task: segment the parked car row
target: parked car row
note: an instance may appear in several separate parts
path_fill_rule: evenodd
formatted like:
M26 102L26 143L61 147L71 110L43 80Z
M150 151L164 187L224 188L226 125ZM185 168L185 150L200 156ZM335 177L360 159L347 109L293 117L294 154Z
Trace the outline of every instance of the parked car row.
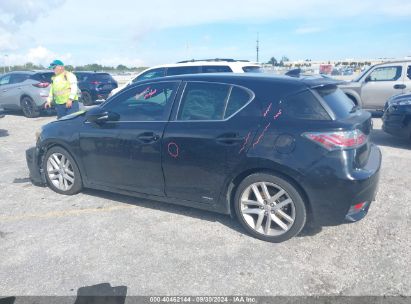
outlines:
M137 81L159 77L175 75L202 73L209 73L232 72L238 73L253 72L261 72L260 66L243 60L223 59L208 59L204 60L195 60L185 61L174 64L163 65L147 69L128 82L124 87L118 89L118 84L109 73L84 71L74 72L78 81L78 86L81 92L81 101L84 105L88 106L93 104L97 101L103 101L107 99L111 92L116 93L126 86ZM0 106L8 110L21 110L25 116L31 118L39 116L49 93L51 78L54 72L48 71L20 71L18 72L11 72L0 76Z

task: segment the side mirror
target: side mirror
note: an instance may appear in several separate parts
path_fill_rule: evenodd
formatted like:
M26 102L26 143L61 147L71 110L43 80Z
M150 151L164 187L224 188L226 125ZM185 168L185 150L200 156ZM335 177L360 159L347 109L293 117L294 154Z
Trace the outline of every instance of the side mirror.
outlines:
M365 84L366 83L371 81L371 77L369 74L364 80Z
M86 115L86 120L92 123L101 124L111 121L118 121L120 117L118 113L111 112L99 107L97 107L88 111Z

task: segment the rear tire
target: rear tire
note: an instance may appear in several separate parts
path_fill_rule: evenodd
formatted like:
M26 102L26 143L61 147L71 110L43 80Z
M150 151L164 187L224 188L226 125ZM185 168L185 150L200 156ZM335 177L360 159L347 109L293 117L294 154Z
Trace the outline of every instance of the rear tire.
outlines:
M70 154L64 149L60 147L53 147L48 150L45 156L43 164L43 170L44 170L48 186L54 191L61 194L68 195L72 195L80 192L83 186L82 181L81 175L78 167L75 161Z
M27 96L24 96L21 100L20 102L21 108L25 117L30 118L34 118L39 116L40 115L40 111L38 107L34 102L33 99Z
M90 93L86 91L82 91L82 95L81 97L82 101L85 106L90 106L94 104L94 102Z
M259 239L270 242L283 242L293 237L299 233L305 225L307 216L306 207L303 199L298 190L290 182L279 176L273 174L261 173L255 173L247 177L241 182L236 191L234 205L235 210L238 220L249 234Z

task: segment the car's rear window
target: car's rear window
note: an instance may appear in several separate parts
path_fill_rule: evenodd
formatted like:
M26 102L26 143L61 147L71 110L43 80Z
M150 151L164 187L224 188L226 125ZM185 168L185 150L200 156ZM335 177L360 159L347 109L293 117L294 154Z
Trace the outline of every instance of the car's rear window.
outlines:
M337 118L344 118L350 115L350 113L354 106L354 104L350 98L348 98L346 94L336 86L328 86L320 88L314 89L323 99L329 107L334 113Z
M51 79L54 74L53 72L45 72L43 73L37 73L32 75L31 78L38 81L43 82L47 82L51 83Z
M256 66L246 66L242 68L245 73L261 73L264 71L260 68L262 67Z
M109 74L103 73L100 73L93 75L93 79L98 81L105 82L112 82L113 80L112 76Z
M303 120L330 120L330 116L321 104L317 97L309 90L305 90L296 94L286 97L282 103L281 110L282 116L292 119Z

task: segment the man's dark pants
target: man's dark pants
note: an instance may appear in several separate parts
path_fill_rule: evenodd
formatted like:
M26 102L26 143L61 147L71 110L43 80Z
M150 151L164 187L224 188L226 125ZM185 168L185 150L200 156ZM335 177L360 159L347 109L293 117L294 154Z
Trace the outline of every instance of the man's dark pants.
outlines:
M57 117L58 119L62 117L79 111L79 105L78 101L73 101L72 103L72 107L70 108L66 108L66 104L55 104L55 108L57 113Z

